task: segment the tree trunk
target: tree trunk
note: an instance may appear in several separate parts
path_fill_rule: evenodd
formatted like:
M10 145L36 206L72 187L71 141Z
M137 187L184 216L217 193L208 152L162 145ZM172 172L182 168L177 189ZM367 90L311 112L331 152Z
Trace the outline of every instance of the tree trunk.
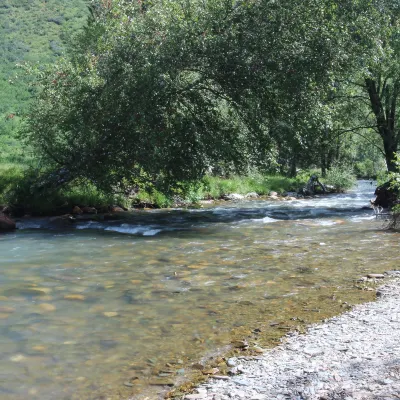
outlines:
M291 160L290 167L290 173L289 173L292 178L296 177L297 173L297 168L296 157L294 154Z
M324 152L322 152L321 155L321 175L324 179L326 176L326 156Z
M382 77L376 80L369 78L365 79L365 86L368 93L372 110L375 116L377 130L383 141L387 168L390 173L399 170L395 162L395 154L398 149L399 136L396 127L396 113L397 99L399 94L400 82L396 80L393 84L389 84L387 79L382 81Z
M384 143L385 157L387 168L389 172L398 172L398 167L395 162L395 154L397 151L398 146L396 142L393 139L391 135L387 135L384 139Z

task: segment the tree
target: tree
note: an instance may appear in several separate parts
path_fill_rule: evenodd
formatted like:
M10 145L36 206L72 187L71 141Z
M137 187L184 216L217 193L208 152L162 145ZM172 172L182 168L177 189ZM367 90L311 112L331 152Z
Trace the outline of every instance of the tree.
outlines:
M335 90L334 83L351 69L364 49L354 38L354 33L365 20L359 16L359 3L354 1L342 8L342 2L330 0L233 1L229 0L186 1L180 0L146 3L117 0L105 4L95 1L90 23L72 48L70 57L38 75L38 96L25 123L25 135L51 166L68 168L71 177L85 176L100 185L112 187L133 176L145 182L161 182L166 186L198 179L209 169L221 163L230 164L235 171L242 171L250 166L265 167L273 163L277 148L293 175L297 165L318 162L326 169L330 165L334 113L330 106L331 93Z
M380 137L388 171L395 171L397 167L394 156L398 149L400 137L397 126L398 112L398 105L400 90L400 72L399 68L400 46L400 8L397 0L384 0L359 3L360 23L354 26L353 33L353 41L357 49L353 57L353 64L352 68L340 84L339 94L338 98L341 103L346 102L351 105L351 112L354 116L353 121L347 121L348 125L345 130L354 132L358 130L373 129Z

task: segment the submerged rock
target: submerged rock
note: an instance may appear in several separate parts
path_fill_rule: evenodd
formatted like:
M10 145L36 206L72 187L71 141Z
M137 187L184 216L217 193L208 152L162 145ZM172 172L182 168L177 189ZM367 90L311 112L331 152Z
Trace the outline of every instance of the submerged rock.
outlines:
M72 300L83 301L85 300L85 296L84 296L80 294L67 294L69 295L65 295L64 298L66 300Z
M75 218L71 215L69 214L65 214L65 215L53 217L49 219L50 224L54 227L59 229L64 228L70 226L75 222Z
M5 231L12 231L16 229L16 225L15 221L14 221L3 213L0 213L0 232Z

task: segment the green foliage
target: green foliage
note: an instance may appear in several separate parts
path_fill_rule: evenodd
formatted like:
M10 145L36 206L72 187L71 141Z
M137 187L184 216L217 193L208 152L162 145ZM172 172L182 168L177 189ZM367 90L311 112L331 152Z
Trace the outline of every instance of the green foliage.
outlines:
M325 102L332 90L332 79L348 66L349 62L337 50L337 45L355 48L351 36L337 30L337 24L357 20L358 8L342 10L332 6L332 2L289 0L271 3L262 2L200 1L169 0L148 5L145 10L138 2L113 1L109 8L97 7L92 19L72 48L72 56L47 71L38 71L39 96L31 111L24 130L25 135L50 165L65 166L75 177L84 176L102 187L111 188L126 178L144 170L150 184L156 180L166 188L181 182L192 182L201 178L208 169L227 162L233 172L244 172L251 166L268 170L273 166L290 164L292 174L297 163L306 165L316 161L321 148L332 141L326 121L330 108Z
M200 189L200 197L203 198L218 199L227 194L235 193L244 195L248 193L254 192L260 195L268 195L271 191L275 191L280 194L289 191L296 191L306 182L303 180L274 175L269 175L253 174L249 176L236 176L229 178L206 176L202 179Z
M30 62L43 64L53 62L60 55L73 34L77 32L83 25L87 17L87 0L70 0L66 2L62 0L48 0L44 2L39 0L24 0L18 1L4 0L0 6L0 52L1 56L0 63L0 116L4 116L10 113L20 113L31 96L23 74L18 73L17 64L25 62Z
M28 168L24 165L10 165L8 166L3 164L0 168L0 203L8 204L13 210L17 214L49 215L54 214L67 213L71 212L74 206L88 206L100 208L115 204L124 205L129 205L129 200L125 197L121 195L112 195L101 190L86 180L75 180L65 185L57 186L52 186L45 183L49 175L44 171L40 171L36 169Z
M370 159L365 160L356 162L354 166L354 172L358 178L365 179L377 179L381 172L385 172L385 167L384 160L375 161Z
M350 168L347 166L338 165L333 167L327 172L326 176L323 180L325 184L333 186L335 189L335 191L342 192L353 187L356 182L356 178L353 174Z
M20 165L16 164L0 164L0 204L7 204L10 196L10 191L14 188L17 183L23 179L24 171L24 167Z
M154 189L150 191L144 191L140 192L135 198L133 202L133 206L142 206L142 205L150 207L163 208L167 208L172 206L174 202L171 196L169 196Z
M26 110L36 89L29 84L31 80L18 65L25 63L31 63L43 70L45 63L53 63L64 51L66 45L85 23L87 16L87 0L49 0L45 1L37 0L3 0L0 5L0 159L0 163L17 162L28 162L30 157L26 155L17 137L16 133L20 125L20 118Z
M91 13L87 25L80 30L88 14L85 0L60 1L19 0L7 2L0 7L0 23L4 31L0 44L4 57L0 62L0 162L25 162L26 154L36 153L35 163L52 170L68 169L72 181L85 179L110 194L133 184L153 198L155 193L167 193L159 202L167 205L171 196L198 198L199 190L196 184L208 171L220 169L226 173L247 175L249 170L295 176L298 168L320 167L323 175L336 162L356 163L356 173L369 176L391 149L383 149L372 127L376 121L370 119L368 92L365 86L368 79L375 79L382 103L387 104L396 97L398 36L397 9L393 0L365 2L356 0L342 3L330 0L282 0L278 2L234 2L226 0L169 0L145 3L116 0L110 2L90 1ZM19 117L33 94L36 98L20 132L31 151L22 151L15 138ZM236 186L244 193L246 187L257 187L261 193L267 185L260 177L249 183L237 182ZM220 193L235 186L227 181L211 185L210 193ZM13 67L25 61L35 62L26 68L36 79L32 86L26 85L33 77ZM7 104L4 122L1 118L2 104ZM276 185L275 191L286 190L284 186ZM58 58L65 50L65 59Z

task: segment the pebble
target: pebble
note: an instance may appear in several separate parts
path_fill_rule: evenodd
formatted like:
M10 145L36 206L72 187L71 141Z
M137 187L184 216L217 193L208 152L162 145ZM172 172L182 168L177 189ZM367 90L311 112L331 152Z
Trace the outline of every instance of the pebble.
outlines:
M203 374L206 375L214 375L218 373L219 371L219 369L217 368L210 368L212 369L207 369L202 371Z
M118 316L118 313L116 312L104 312L103 315L107 317L113 317Z
M321 324L312 326L305 335L294 333L283 338L281 345L269 350L265 350L264 354L257 357L233 357L226 360L226 364L235 372L242 371L241 377L212 376L212 380L199 387L198 399L217 400L239 399L260 400L301 400L332 399L353 400L391 399L398 398L400 391L400 361L398 357L400 348L398 339L400 335L400 273L384 274L369 274L368 279L380 279L389 275L391 280L378 289L380 296L376 302L356 306L351 310L339 316L326 320ZM249 346L244 340L232 343L234 347L241 348ZM192 400L197 397L185 397Z
M201 400L206 399L208 398L207 394L190 394L185 396L185 399L190 400Z
M26 360L26 357L25 356L21 354L19 354L12 356L10 359L10 361L15 362L21 362Z
M83 301L85 300L85 296L84 296L80 294L68 294L70 295L66 295L65 294L64 299L69 300L74 300Z
M371 279L381 279L385 278L385 275L383 274L367 274L367 277Z
M226 362L226 364L230 367L235 367L237 364L237 359L235 358L229 358Z
M43 303L39 305L39 308L44 311L51 312L56 310L56 307L54 305L47 303Z

